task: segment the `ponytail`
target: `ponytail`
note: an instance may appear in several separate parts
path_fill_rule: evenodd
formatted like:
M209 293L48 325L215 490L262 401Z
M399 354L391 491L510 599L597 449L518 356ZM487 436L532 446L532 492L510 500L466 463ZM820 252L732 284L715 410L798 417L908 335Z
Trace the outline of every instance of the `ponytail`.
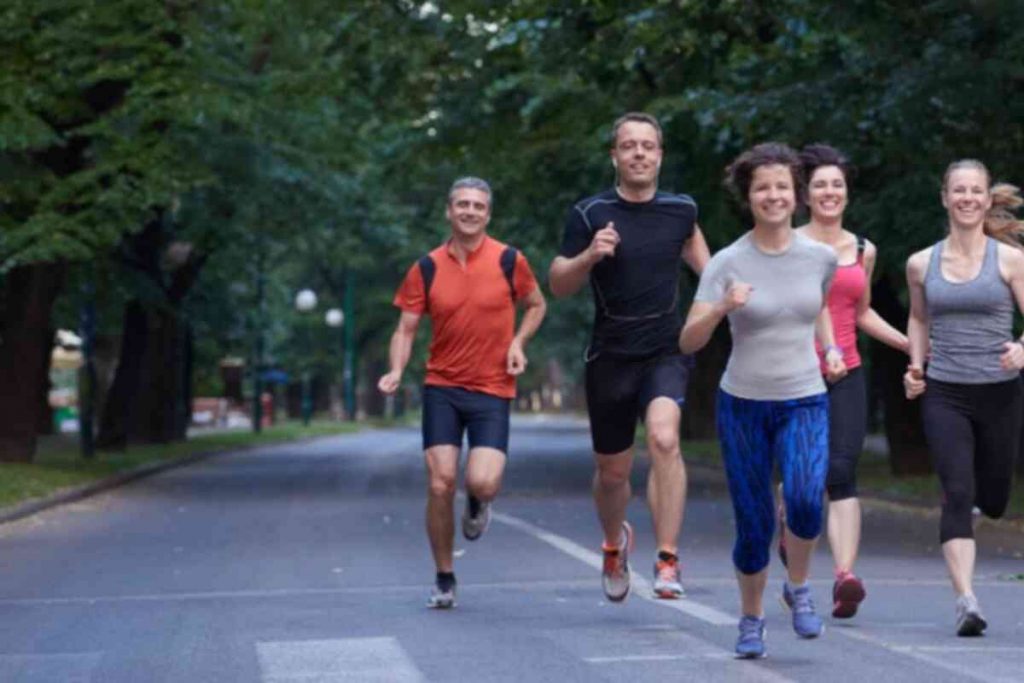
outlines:
M1022 241L1024 237L1024 221L1017 219L1013 211L1021 206L1024 202L1018 187L1007 183L997 183L991 187L990 192L992 200L992 205L985 217L984 224L984 232L989 236L1000 241L1020 248L1024 248Z

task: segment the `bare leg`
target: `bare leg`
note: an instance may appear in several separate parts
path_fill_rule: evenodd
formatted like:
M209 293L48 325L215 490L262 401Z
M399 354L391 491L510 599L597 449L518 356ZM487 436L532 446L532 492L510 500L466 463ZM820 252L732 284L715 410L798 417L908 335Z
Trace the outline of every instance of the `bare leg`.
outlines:
M837 572L852 572L857 558L861 533L861 509L858 497L853 497L829 503L828 522L828 537Z
M453 445L438 445L425 450L425 458L428 475L428 492L426 510L426 527L436 567L438 572L453 572L454 516L453 504L456 487L458 461L461 448Z
M763 601L763 596L767 580L767 568L754 574L746 574L736 571L741 597L741 609L743 615L754 616L760 618L764 616Z
M680 408L676 402L668 398L660 397L651 402L648 407L645 422L647 434L647 444L651 459L651 467L647 483L648 501L651 511L658 550L678 554L678 540L683 518L686 494L686 474L679 443Z
M787 568L789 585L800 585L807 581L809 574L810 560L818 538L807 540L794 535L787 526L785 530L788 559Z
M622 525L626 517L626 510L631 494L629 478L632 463L633 453L631 448L616 454L595 454L596 469L593 482L593 495L604 536L604 542L607 547L616 547L622 542Z
M976 544L974 539L964 538L956 538L948 541L942 545L943 553L952 582L954 590L957 595L973 595L973 576L976 554Z
M470 450L466 465L465 480L465 486L468 493L483 503L489 503L496 497L501 487L503 474L507 459L506 455L502 451L488 447L476 447Z

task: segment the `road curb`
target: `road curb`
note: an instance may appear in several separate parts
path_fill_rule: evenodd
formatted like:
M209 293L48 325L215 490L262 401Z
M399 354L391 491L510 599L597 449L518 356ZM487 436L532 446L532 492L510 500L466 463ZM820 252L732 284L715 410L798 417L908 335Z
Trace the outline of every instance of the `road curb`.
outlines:
M333 435L320 435L285 441L237 446L200 452L172 459L149 462L104 478L88 483L63 489L51 494L12 505L0 508L0 525L28 517L43 511L81 500L156 474L172 469L189 465L218 455L249 451L272 446L303 444L323 439L333 438L355 432Z

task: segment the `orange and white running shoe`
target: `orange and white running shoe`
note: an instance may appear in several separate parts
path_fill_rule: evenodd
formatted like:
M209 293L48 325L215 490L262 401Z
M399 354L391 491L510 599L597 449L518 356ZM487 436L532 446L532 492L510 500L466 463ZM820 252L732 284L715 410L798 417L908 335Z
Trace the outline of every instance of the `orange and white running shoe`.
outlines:
M630 589L630 571L628 563L628 557L633 545L633 531L629 523L624 521L622 527L623 534L621 543L618 547L612 548L603 547L602 587L607 598L613 602L621 602L628 596Z
M680 599L685 593L681 581L681 570L677 557L674 555L667 559L657 558L654 567L654 582L653 589L656 597L663 599Z

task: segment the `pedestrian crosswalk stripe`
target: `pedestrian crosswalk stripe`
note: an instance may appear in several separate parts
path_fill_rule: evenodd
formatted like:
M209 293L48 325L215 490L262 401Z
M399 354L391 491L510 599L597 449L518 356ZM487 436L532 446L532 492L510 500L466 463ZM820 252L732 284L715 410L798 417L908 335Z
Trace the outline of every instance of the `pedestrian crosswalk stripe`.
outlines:
M394 638L387 637L303 641L281 641L256 643L262 683L423 683L426 679Z

